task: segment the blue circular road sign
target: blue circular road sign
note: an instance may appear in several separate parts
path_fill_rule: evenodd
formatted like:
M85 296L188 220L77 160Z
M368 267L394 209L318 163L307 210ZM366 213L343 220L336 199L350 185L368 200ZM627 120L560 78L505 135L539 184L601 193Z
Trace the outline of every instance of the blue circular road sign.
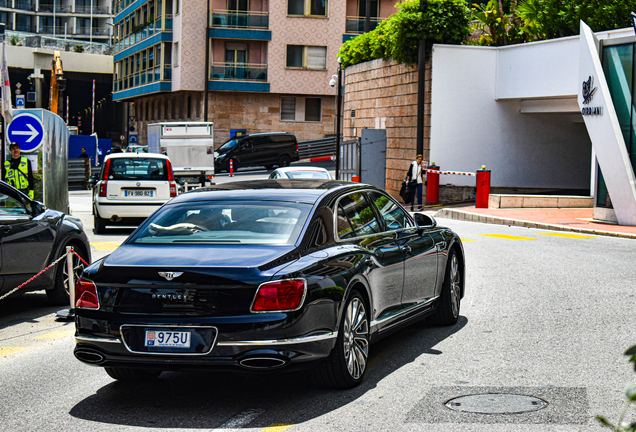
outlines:
M37 150L42 144L44 137L44 128L42 123L38 117L30 113L23 113L14 117L12 121L7 128L7 135L11 143L15 142L20 145L21 152L27 153L31 153Z

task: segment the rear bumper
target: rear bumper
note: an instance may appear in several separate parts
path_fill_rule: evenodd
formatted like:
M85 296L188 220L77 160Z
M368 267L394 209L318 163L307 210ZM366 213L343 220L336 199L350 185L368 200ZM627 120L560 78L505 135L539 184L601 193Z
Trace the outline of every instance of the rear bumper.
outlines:
M134 203L109 200L108 201L96 202L96 207L100 217L107 219L116 216L123 218L133 217L137 218L147 218L165 203L164 201L154 201L141 203L137 202Z
M85 363L102 367L128 367L167 370L179 370L216 368L252 370L299 369L310 367L311 362L327 357L333 348L338 335L335 331L321 331L288 339L268 340L224 340L221 333L210 352L204 355L190 354L143 354L132 352L120 338L110 338L76 335L76 346L74 352L77 359Z

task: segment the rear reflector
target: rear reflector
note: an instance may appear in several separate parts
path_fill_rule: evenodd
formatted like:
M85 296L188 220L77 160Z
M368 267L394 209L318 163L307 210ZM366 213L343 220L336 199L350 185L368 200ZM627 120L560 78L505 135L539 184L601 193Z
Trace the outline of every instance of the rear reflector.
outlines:
M75 289L76 307L84 309L99 309L99 304L96 286L93 282L85 279L79 278L76 283Z
M298 310L301 306L306 294L306 281L303 279L294 279L290 280L282 280L271 282L261 284L258 288L253 301L251 309L252 312L278 312Z

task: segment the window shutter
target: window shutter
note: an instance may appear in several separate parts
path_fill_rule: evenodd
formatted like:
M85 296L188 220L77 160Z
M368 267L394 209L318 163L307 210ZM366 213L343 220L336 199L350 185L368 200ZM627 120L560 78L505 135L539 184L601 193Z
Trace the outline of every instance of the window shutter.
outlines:
M307 68L317 70L326 70L326 54L327 50L326 47L313 47L309 46L311 47L307 47Z
M295 121L296 97L282 97L281 100L281 120Z

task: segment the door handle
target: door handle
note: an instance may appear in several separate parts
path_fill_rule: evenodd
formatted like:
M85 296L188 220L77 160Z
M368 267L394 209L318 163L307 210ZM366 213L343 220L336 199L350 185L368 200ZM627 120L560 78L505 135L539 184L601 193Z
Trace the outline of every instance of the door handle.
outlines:
M410 246L406 245L401 248L401 249L404 253L408 254L411 253L412 250Z
M0 232L7 233L10 231L11 227L8 225L0 225Z

